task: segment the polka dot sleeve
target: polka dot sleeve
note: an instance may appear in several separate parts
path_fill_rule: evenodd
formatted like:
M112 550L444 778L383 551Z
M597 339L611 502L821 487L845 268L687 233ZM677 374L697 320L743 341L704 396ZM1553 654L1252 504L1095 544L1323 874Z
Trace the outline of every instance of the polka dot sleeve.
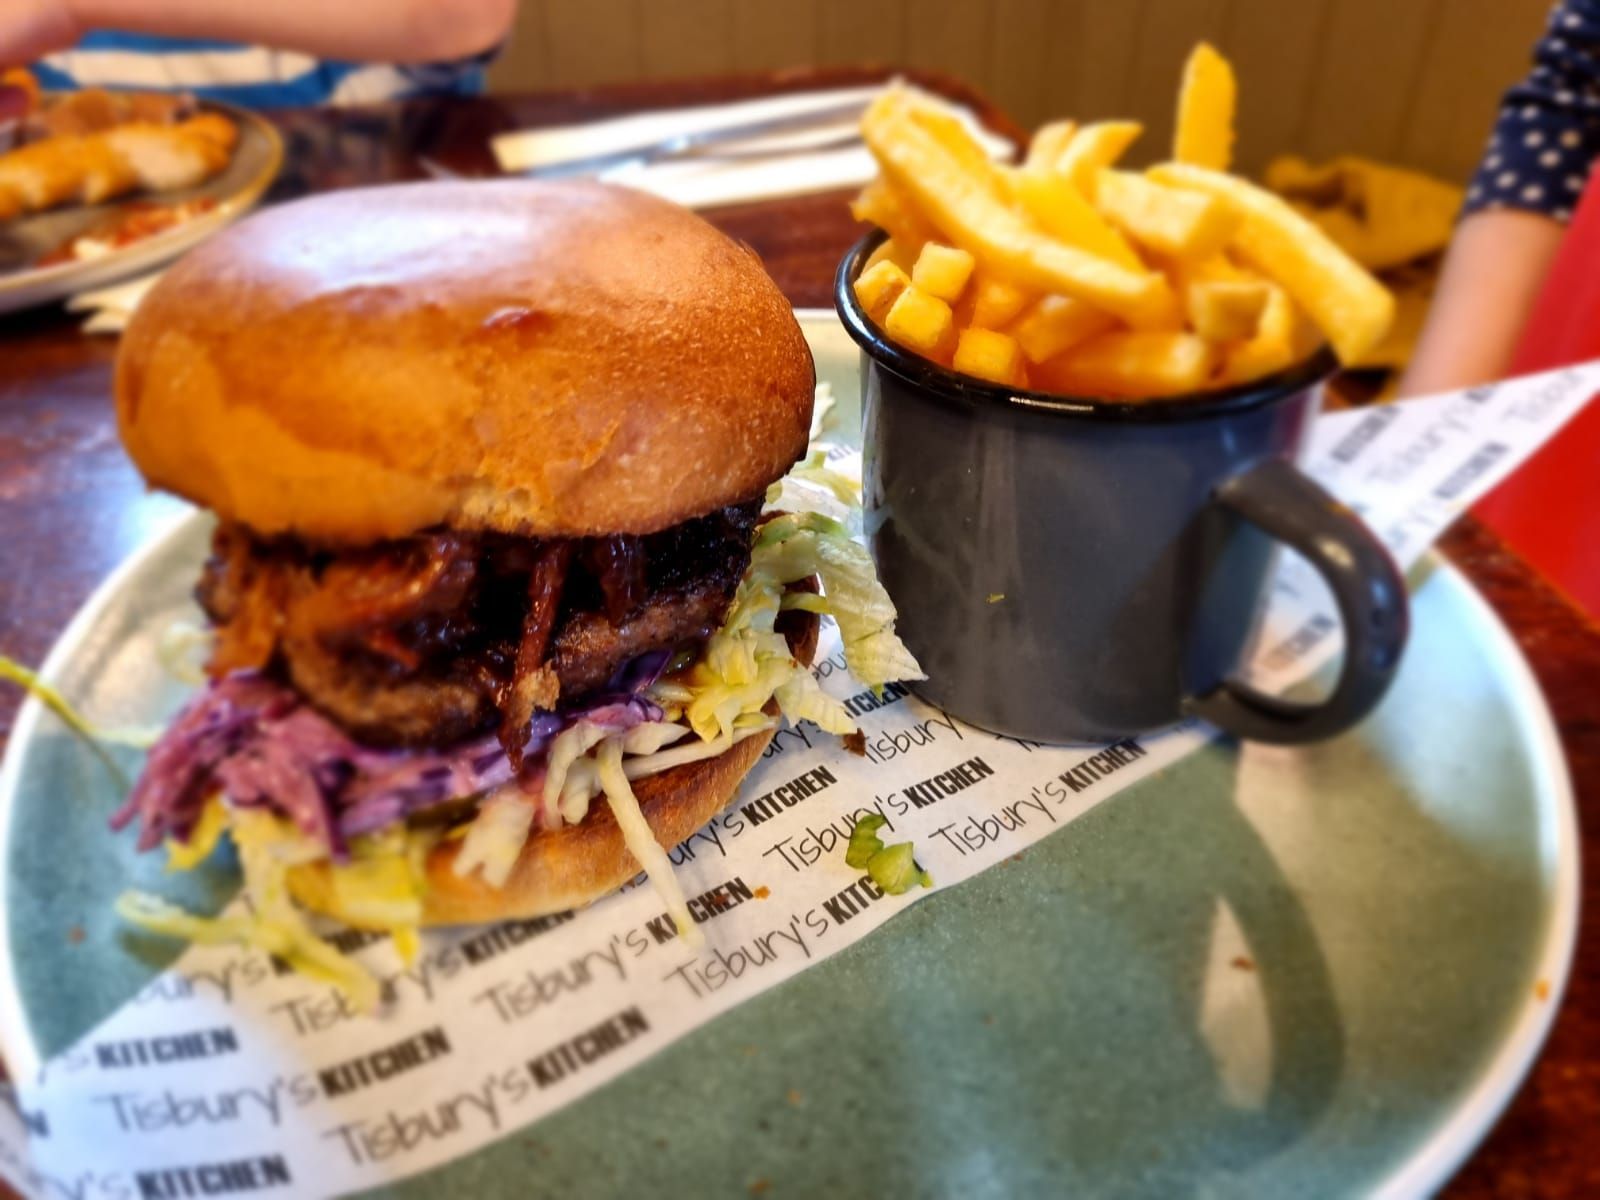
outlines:
M1506 92L1486 153L1468 190L1463 214L1486 209L1511 208L1540 212L1564 222L1571 217L1595 158L1600 157L1600 0L1562 0L1553 7L1546 32L1535 48L1533 69L1526 78Z

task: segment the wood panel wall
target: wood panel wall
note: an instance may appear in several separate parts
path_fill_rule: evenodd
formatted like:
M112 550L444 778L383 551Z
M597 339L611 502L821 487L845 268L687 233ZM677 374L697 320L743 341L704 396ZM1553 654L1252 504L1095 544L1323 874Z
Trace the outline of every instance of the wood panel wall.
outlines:
M1196 39L1209 39L1234 61L1241 85L1239 163L1255 171L1277 152L1296 151L1316 157L1351 152L1412 164L1455 179L1467 176L1479 156L1502 89L1523 74L1550 0L522 0L515 34L491 72L491 87L512 90L823 63L878 62L944 70L979 86L1026 125L1058 116L1134 116L1146 122L1148 154L1167 144L1179 65Z

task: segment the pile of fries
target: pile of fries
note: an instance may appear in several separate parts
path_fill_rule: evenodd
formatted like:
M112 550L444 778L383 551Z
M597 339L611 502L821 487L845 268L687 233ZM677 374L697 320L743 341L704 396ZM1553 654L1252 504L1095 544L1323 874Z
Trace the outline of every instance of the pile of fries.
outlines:
M1236 91L1232 69L1204 43L1192 53L1184 72L1172 160L1141 172L1119 169L1117 162L1142 131L1137 122L1051 123L1037 131L1020 166L994 163L947 105L921 92L901 86L882 94L863 116L863 134L882 172L854 201L854 214L889 233L854 282L858 302L892 340L930 359L982 380L1062 394L1152 399L1248 383L1301 362L1326 340L1344 363L1357 362L1385 337L1395 307L1389 292L1317 227L1271 193L1229 173Z

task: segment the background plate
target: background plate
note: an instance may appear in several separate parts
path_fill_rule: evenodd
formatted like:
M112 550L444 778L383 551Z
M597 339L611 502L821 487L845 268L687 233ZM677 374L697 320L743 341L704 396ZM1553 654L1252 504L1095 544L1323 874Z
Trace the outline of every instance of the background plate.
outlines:
M1457 572L1435 560L1416 588L1414 640L1396 686L1374 717L1353 733L1311 750L1215 744L1108 801L1013 861L913 907L871 937L690 1035L643 1066L539 1124L472 1157L390 1189L394 1195L742 1195L765 1179L776 1194L1247 1196L1415 1195L1437 1185L1483 1135L1531 1063L1559 999L1575 931L1577 870L1571 789L1542 697L1503 627ZM102 768L27 705L0 775L0 861L5 868L0 1037L14 1066L61 1047L118 1004L159 964L135 959L119 938L109 903L128 882L176 882L103 828L117 797ZM182 697L153 661L156 635L181 610L205 547L206 521L189 517L107 581L51 654L48 672L99 721L122 724L162 720ZM841 400L834 428L856 428L857 352L827 313L805 318L820 370ZM226 881L200 879L189 886L217 897Z
M56 300L157 268L248 212L275 178L283 161L282 139L274 124L259 114L222 102L201 100L198 107L226 114L238 126L239 138L228 167L217 176L195 188L159 193L137 193L99 206L72 206L0 223L0 314ZM202 196L216 197L218 207L168 231L130 244L100 259L39 268L27 266L128 201L149 199L167 204Z

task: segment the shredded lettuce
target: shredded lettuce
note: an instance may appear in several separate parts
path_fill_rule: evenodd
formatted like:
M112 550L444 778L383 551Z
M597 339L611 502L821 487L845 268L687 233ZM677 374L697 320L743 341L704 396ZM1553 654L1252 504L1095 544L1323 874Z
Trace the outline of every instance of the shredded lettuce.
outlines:
M865 870L875 883L884 893L892 895L902 894L914 886L932 887L932 876L915 862L912 843L906 841L885 846L877 832L887 824L886 818L879 813L868 813L858 818L852 830L846 853L846 864L854 869Z
M754 678L745 683L736 683L719 676L704 663L694 673L695 695L685 710L685 715L696 735L705 741L732 734L737 718L747 714L761 712L777 691L798 669L781 637L776 637L777 649L770 642L762 651Z
M558 734L547 750L542 788L543 807L547 816L558 812L561 819L570 824L579 823L587 810L588 796L582 788L566 789L567 776L574 765L605 737L625 734L639 727L662 721L665 715L658 705L640 695L634 695L625 701L596 707Z
M848 527L843 523L825 514L813 512L783 513L765 522L759 530L754 546L755 551L767 550L781 544L801 531L811 531L833 538L849 540Z
M391 940L403 964L407 967L414 965L421 951L420 935L417 926L411 925L397 927L391 930Z
M675 922L680 937L686 945L697 949L704 944L704 937L690 916L685 898L666 853L659 844L641 810L622 766L622 745L618 739L610 738L601 745L597 761L600 781L629 851L638 862Z
M486 883L501 888L509 877L533 826L536 811L534 800L514 784L508 785L480 804L479 811L467 828L466 836L455 857L452 868L455 874L463 877L478 869Z
M784 594L781 599L781 611L800 610L820 615L827 615L829 611L828 602L825 597L811 592L791 591Z
M414 929L421 921L426 878L424 866L432 839L420 831L409 831L401 824L351 842L349 862L330 865L331 888L339 911L351 915L361 926L391 930Z
M792 720L809 719L825 731L841 736L855 732L856 725L841 701L823 691L809 670L803 669L792 673L775 689L774 696L784 714Z
M220 794L214 794L204 803L199 818L185 841L179 841L169 837L165 842L167 853L166 869L170 872L191 870L211 856L228 826L229 816L227 808Z
M324 852L291 825L265 812L235 810L231 829L241 857L248 910L209 918L193 915L162 899L136 891L124 892L115 905L122 919L151 932L202 944L237 943L255 947L281 958L296 971L338 987L360 1011L374 1012L382 1001L377 980L359 964L316 935L290 897L287 882L288 868L312 854L319 858Z
M773 722L763 716L755 722L740 718L732 735L707 741L689 737L691 732L687 727L666 721L645 723L612 738L621 741L624 754L624 772L630 781L688 763L715 757L743 738L771 727ZM597 760L592 751L571 762L567 770L554 820L545 814L547 827L559 828L561 824L582 822L590 804L602 791Z
M774 722L764 718L761 723L737 729L731 734L706 741L697 738L692 741L684 742L650 755L630 756L623 761L624 773L629 780L640 778L689 763L715 757L729 749L737 742L773 726Z
M876 577L870 558L841 522L816 512L776 516L763 526L753 548L751 562L724 623L687 677L659 682L651 695L659 703L684 702L684 715L697 737L708 742L731 735L739 721L758 716L772 700L790 721L809 719L828 732L847 735L857 728L842 703L822 690L808 669L795 661L783 636L774 627L778 612L788 608L830 614L839 625L848 667L863 682L876 687L890 681L924 677L915 660L894 632L894 607ZM824 595L785 590L786 586L816 575L821 581Z
M570 823L576 823L582 817L575 800L569 805L563 803L563 790L567 774L573 764L606 736L609 731L593 722L581 721L564 731L556 738L549 751L543 788L543 802L546 809L558 811L563 819Z
M623 752L628 755L641 756L653 755L663 747L674 743L691 733L687 727L666 721L642 723L622 735Z
M593 757L586 755L573 763L569 769L563 785L555 821L547 827L557 827L566 821L562 814L569 813L580 813L586 817L590 803L600 790L597 765Z
M812 420L808 440L814 442L824 431L828 423L828 418L836 403L830 384L823 381L815 386Z
M204 665L211 654L215 641L213 630L194 622L179 619L172 622L162 631L157 643L157 657L161 664L174 679L192 686L202 686L206 680Z
M825 610L838 623L848 668L857 680L874 687L888 682L926 678L915 659L894 632L895 607L877 578L868 550L850 537L842 523L817 513L796 513L775 517L761 529L752 558L751 575L760 574L777 583L786 585L815 575L821 580Z
M839 501L847 505L858 506L861 501L861 484L852 477L826 467L826 450L818 447L800 464L790 471L788 478L817 485L826 489Z
M257 939L257 921L253 913L226 914L209 918L196 916L165 900L144 892L130 890L123 893L115 903L115 910L123 919L148 931L200 944L259 944L270 952L276 951Z
M148 750L161 735L161 729L125 729L97 726L88 721L54 686L46 682L35 672L5 655L0 655L0 678L15 683L36 697L76 734L90 744L107 743Z
M671 679L662 679L652 686L651 696L666 709L666 720L675 720L672 708L679 708L693 699L695 690L683 682Z

